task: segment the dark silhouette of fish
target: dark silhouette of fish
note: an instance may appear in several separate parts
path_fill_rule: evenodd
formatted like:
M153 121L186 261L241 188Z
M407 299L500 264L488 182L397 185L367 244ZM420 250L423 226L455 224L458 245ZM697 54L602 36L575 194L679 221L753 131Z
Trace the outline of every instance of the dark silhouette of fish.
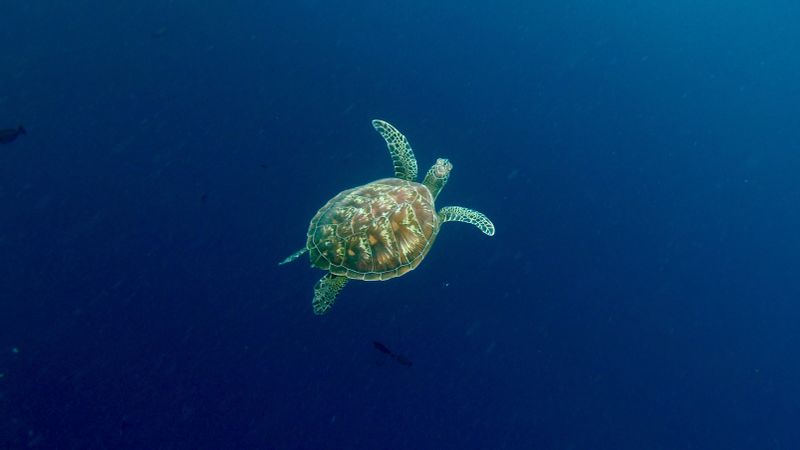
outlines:
M23 134L27 134L27 133L24 127L20 125L16 128L6 129L0 129L0 144L7 144L13 142L19 136Z
M200 198L201 203L205 204L206 203L208 199L208 195L207 193L203 193Z
M414 363L410 360L404 355L396 354L390 350L387 346L377 341L373 341L373 345L375 349L383 353L396 360L400 364L409 367Z
M393 356L393 354L390 349L383 344L377 341L373 341L373 344L374 348L383 353Z

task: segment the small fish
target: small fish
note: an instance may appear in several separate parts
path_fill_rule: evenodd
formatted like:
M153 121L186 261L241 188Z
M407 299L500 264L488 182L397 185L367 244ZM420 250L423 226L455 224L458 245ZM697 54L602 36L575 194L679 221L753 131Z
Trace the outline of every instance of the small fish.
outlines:
M0 129L0 144L7 144L13 142L18 136L23 134L27 134L27 133L24 127L20 125L16 128L6 129Z
M206 203L208 199L208 195L207 193L203 193L200 198L201 203L204 204Z
M373 341L373 344L374 348L381 352L389 355L393 357L394 355L388 347L387 347L383 344L377 341Z
M387 355L398 362L400 364L409 367L413 364L412 361L405 356L400 354L396 354L390 350L387 346L377 341L373 341L373 345L375 349Z

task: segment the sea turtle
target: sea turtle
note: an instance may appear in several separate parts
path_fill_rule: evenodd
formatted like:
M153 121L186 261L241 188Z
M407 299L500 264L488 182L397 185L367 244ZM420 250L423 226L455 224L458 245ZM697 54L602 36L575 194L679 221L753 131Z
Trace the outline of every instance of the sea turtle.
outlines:
M448 180L452 165L447 159L437 159L421 184L416 181L418 167L412 149L407 140L393 125L381 120L373 120L372 124L386 141L394 165L395 177L382 179L341 192L324 205L311 220L307 234L306 246L283 260L279 265L292 262L308 251L312 266L328 271L315 285L312 305L315 315L325 314L333 305L337 295L349 280L381 281L400 276L416 268L430 249L443 223L453 221L470 223L489 236L495 235L495 227L484 214L467 208L455 206L442 207L437 214L434 203L438 195Z

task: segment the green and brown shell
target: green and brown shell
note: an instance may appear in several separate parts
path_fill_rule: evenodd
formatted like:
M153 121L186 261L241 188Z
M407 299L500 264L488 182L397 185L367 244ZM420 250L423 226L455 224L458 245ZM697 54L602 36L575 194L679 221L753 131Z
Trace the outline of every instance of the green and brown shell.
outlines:
M440 219L434 208L434 200L429 189L420 183L394 178L387 178L341 192L322 207L311 221L307 236L307 247L312 265L337 275L360 280L385 280L400 276L417 267L432 246L439 229Z

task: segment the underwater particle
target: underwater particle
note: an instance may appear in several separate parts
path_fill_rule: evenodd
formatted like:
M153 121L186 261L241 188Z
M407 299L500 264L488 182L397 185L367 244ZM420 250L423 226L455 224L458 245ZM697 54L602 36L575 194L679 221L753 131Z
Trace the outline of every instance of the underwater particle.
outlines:
M0 372L0 379L3 379L5 377L5 373Z
M156 39L160 38L166 35L168 28L166 27L161 27L151 32L151 38Z
M16 140L18 136L28 133L22 125L15 128L5 129L0 129L0 144L8 144Z
M12 353L17 354L19 353L19 348L17 347L13 347L11 350Z

